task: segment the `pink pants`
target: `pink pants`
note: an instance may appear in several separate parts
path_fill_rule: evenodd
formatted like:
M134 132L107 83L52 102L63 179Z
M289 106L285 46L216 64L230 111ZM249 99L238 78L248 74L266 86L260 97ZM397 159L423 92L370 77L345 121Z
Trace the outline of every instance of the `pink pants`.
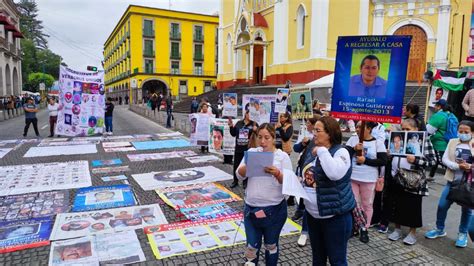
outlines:
M373 201L375 193L375 182L371 183L361 182L352 180L352 190L358 205L362 207L367 217L367 221L366 228L369 228L373 214Z

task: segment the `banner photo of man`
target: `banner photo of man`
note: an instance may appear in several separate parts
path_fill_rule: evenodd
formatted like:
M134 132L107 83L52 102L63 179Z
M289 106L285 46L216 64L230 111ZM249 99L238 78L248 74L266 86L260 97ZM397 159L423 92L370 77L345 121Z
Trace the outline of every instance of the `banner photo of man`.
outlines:
M92 73L76 71L60 65L59 84L59 109L56 128L57 134L65 136L89 136L103 132L105 109L104 71L100 71Z
M268 123L276 123L278 120L278 113L275 112L275 107L276 95L262 94L264 95L243 95L242 100L242 113L245 113L246 110L249 110L250 118L252 120L259 124Z
M289 95L289 89L287 88L278 88L276 93L275 112L279 113L283 113L286 112L288 103Z
M228 119L212 119L210 124L209 131L210 135L209 144L209 151L211 152L224 154L229 155L233 155L235 147L235 138L230 134L230 130L228 124Z
M336 118L371 121L377 122L400 123L401 119L406 79L408 59L411 41L411 36L340 36L338 42L331 110L331 115Z
M75 199L72 211L74 212L95 210L100 209L114 208L121 207L126 207L135 205L135 198L131 186L124 184L119 184L121 185L102 186L82 188L78 190Z
M189 119L191 127L190 134L190 141L191 145L203 146L207 146L208 145L210 136L209 135L209 130L210 120L209 116L204 114L195 113L189 115Z
M434 86L432 86L431 89L429 100L429 104L428 102L429 107L435 107L435 103L442 99L447 100L449 94L449 90Z
M222 116L227 117L225 116L235 118L237 117L237 107L238 109L237 100L237 93L224 93L223 96L223 111Z
M0 253L11 252L24 249L48 245L50 243L49 239L54 222L52 217L45 217L41 218L36 218L25 220L26 219L6 222L0 222Z
M299 119L308 118L313 116L311 104L312 102L312 98L311 89L309 88L292 88L290 92L291 102L292 118L295 119Z

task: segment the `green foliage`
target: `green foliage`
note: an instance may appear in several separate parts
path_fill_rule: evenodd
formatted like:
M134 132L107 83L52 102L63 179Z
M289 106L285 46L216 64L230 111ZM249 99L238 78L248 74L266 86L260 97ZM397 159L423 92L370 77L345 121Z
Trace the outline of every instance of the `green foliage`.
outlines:
M53 84L55 80L53 76L48 74L36 72L37 73L32 73L28 75L27 81L24 85L24 89L30 91L35 92L39 92L39 87L40 83L45 83L46 88L50 88Z
M21 14L20 20L21 30L26 39L32 40L35 46L43 49L47 49L48 47L47 39L48 35L43 32L42 20L38 20L38 10L37 3L33 0L20 0L17 4L19 10Z

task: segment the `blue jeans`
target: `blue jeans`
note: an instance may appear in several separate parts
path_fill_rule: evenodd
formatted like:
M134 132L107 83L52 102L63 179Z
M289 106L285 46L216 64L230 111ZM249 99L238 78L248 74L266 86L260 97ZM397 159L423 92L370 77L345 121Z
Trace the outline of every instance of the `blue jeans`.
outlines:
M317 219L313 217L307 212L305 212L308 224L309 236L311 244L313 259L313 265L327 265L328 258L331 265L347 265L347 244L352 232L352 217L351 212L341 215L337 215L327 219Z
M449 209L453 202L447 199L449 192L450 188L452 184L451 182L447 182L441 194L438 205L437 211L437 215L436 226L438 230L444 231L445 226L445 222L447 215ZM459 233L467 233L472 214L472 210L466 207L462 207L462 211L460 223L459 228Z
M112 116L108 116L106 117L105 118L105 124L106 132L113 132L113 123L112 125L113 118Z
M469 230L469 234L472 242L473 241L474 243L474 219L471 219Z
M280 233L287 219L287 204L285 199L279 204L274 206L262 207L253 207L245 204L244 213L244 222L247 239L247 248L245 255L247 261L251 261L258 266L259 254L262 242L262 237L263 235L265 248L265 265L277 265L279 253L279 239ZM257 218L255 213L261 211L262 209L266 217L262 218Z

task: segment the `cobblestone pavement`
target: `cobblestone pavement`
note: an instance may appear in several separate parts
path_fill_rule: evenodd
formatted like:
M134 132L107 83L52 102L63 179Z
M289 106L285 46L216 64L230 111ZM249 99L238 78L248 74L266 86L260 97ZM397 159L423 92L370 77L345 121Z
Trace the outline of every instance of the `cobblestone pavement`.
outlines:
M393 242L387 240L387 236L371 230L370 235L370 243L364 245L356 238L350 239L348 259L350 264L461 264L474 263L474 249L470 247L465 249L456 249L448 238L425 243L420 234L418 238L420 243L413 246L406 246L401 241ZM194 165L183 159L170 159L140 162L130 162L124 152L110 153L105 153L101 145L97 145L99 153L90 155L58 156L30 158L22 158L27 150L38 144L28 143L21 146L0 160L0 166L7 165L70 161L85 159L90 160L120 158L125 164L130 166L131 171L126 173L140 204L160 203L162 209L170 223L178 219L175 211L162 202L154 191L143 191L135 181L131 178L131 174L142 173L153 171L178 169L204 165ZM140 265L235 265L241 262L244 245L224 248L211 251L191 254L157 261L154 256L145 235L142 230L136 230L147 260ZM117 107L114 117L115 135L157 133L168 132L168 130L122 107ZM311 265L311 249L309 244L303 248L298 247L296 243L298 236L281 237L280 242L280 265ZM0 255L0 265L47 265L49 256L50 245ZM0 139L11 139L18 135L15 128L6 129L3 123L0 123L1 131ZM212 165L230 173L232 166L214 162ZM98 174L92 174L92 185L104 185ZM228 204L236 209L243 209L243 202L235 202ZM243 197L243 190L239 187L233 191ZM128 153L153 153L158 151L136 151ZM17 123L23 125L23 119L17 118ZM230 186L231 181L223 182L226 187ZM74 198L75 191L71 189L71 199ZM109 184L120 184L120 181L106 183ZM293 214L294 210L292 206L288 213ZM190 149L199 152L195 147Z

